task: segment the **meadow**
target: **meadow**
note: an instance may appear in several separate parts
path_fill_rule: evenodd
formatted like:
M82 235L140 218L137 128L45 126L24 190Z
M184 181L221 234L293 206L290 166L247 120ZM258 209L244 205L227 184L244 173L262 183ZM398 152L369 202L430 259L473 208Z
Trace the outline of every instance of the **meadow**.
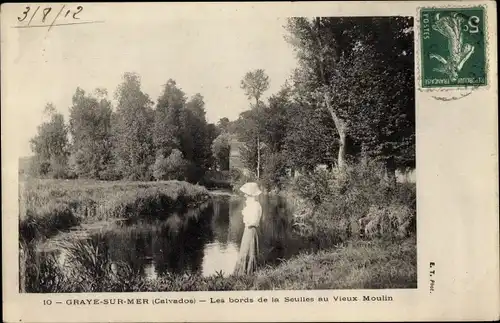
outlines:
M29 179L20 183L20 212L19 223L20 241L24 243L48 238L60 232L85 222L94 222L103 220L123 218L128 219L146 217L162 217L177 208L186 208L206 202L209 198L208 190L204 187L180 181L135 182L119 181L113 182L85 180Z

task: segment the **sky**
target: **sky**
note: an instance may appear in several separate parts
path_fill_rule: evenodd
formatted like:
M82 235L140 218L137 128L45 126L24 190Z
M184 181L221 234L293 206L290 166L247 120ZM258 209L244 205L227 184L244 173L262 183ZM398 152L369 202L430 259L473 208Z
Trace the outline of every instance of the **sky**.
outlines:
M286 19L264 14L217 12L192 14L188 11L171 10L167 7L132 6L118 12L110 8L94 7L86 8L79 14L81 21L100 20L105 22L82 25L54 26L50 31L46 28L10 28L8 36L8 57L1 62L9 79L3 84L7 109L15 109L17 117L22 120L22 128L17 137L20 156L31 155L29 141L36 133L37 127L43 120L43 108L47 102L52 102L67 119L72 96L78 86L89 92L98 87L105 87L112 98L124 72L136 72L141 76L143 89L155 103L164 85L171 77L189 97L198 92L204 96L208 122L217 122L222 116L233 120L250 105L239 85L244 73L257 68L263 68L270 77L270 86L267 96L279 90L297 64L291 46L284 40ZM18 7L9 18L21 15L23 7ZM56 3L54 13L62 5ZM11 18L11 25L18 22Z

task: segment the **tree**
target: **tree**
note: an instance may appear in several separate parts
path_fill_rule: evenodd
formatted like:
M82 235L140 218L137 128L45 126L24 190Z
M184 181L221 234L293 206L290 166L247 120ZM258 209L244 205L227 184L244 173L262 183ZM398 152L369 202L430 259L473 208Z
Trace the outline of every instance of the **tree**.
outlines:
M200 93L196 93L196 94L192 96L190 100L186 103L186 109L190 111L198 120L202 120L206 123L206 112L204 108L205 105L204 98Z
M237 140L243 144L239 148L241 160L244 166L250 170L257 169L259 165L258 160L257 138L259 137L259 133L261 129L259 121L257 118L259 115L256 109L253 109L242 112L239 117L235 122L235 129Z
M185 93L179 88L174 80L169 79L165 85L163 92L158 99L155 111L155 116L153 134L154 145L156 152L167 156L174 149L181 149L181 123L182 113L186 100Z
M258 112L253 110L253 118L257 126L261 149L259 149L261 160L261 179L268 188L279 187L282 185L287 169L291 165L288 161L290 157L285 149L287 135L296 131L296 128L290 128L291 120L295 116L289 113L293 110L293 104L290 100L290 88L286 84L280 91L269 98L267 105L262 103ZM252 158L252 154L243 155Z
M222 171L229 170L230 152L231 147L230 142L230 135L227 133L222 133L213 141L212 146L212 152L218 169Z
M226 117L222 117L217 123L217 127L221 133L230 131L229 130L228 128L230 124L230 123L229 119Z
M74 170L77 176L82 177L105 179L105 175L110 165L112 156L111 151L111 116L112 114L111 103L106 97L106 92L101 89L96 91L99 98L91 95L87 95L81 88L78 88L73 96L73 104L70 110L69 130L71 135L72 141L71 153L75 166Z
M206 121L206 116L204 99L202 95L198 93L194 95L188 100L185 93L180 89L174 80L169 79L165 85L163 93L159 97L155 113L154 140L156 153L165 156L170 155L173 149L178 149L190 166L188 178L192 181L196 181L201 178L205 170L211 167L213 163L213 159L211 151L211 145L213 140L216 136L211 130Z
M313 106L302 104L293 104L288 110L289 119L286 134L283 145L283 154L286 158L289 166L294 170L299 170L303 172L312 172L318 164L333 165L335 159L335 152L338 151L338 140L332 137L336 130L334 123L327 111L323 109L317 109Z
M167 175L167 164L166 157L162 154L158 154L156 158L155 162L152 166L152 174L153 176L157 181L166 179Z
M264 156L263 174L262 179L264 183L268 189L277 188L281 188L285 181L287 174L287 159L284 155L279 152L270 152Z
M414 110L413 97L413 45L412 18L399 17L383 18L360 17L354 18L318 18L311 19L303 18L289 18L287 26L289 33L288 41L293 45L299 60L299 67L295 74L295 84L302 96L301 100L326 109L335 123L339 143L338 154L338 167L343 168L345 164L348 137L358 141L368 150L379 157L383 156L390 170L396 159L394 155L407 153L415 145L410 133L414 133L414 113L409 110ZM386 140L406 142L405 144L386 145ZM367 142L367 129L371 129L369 135L373 140L372 144ZM397 149L382 149L382 146L391 146ZM405 125L404 129L398 130L397 124ZM394 117L386 119L391 113ZM377 131L383 135L376 135Z
M154 163L153 142L151 130L153 122L153 111L151 107L152 103L148 95L142 92L140 78L136 73L125 73L123 77L123 83L120 84L116 92L116 98L118 102L116 112L113 116L113 139L114 153L116 160L116 167L123 178L134 180L149 180L151 175L149 172L150 165Z
M269 77L265 73L264 69L258 69L253 71L247 72L241 81L240 87L244 90L245 94L249 100L256 100L256 106L258 106L259 101L264 92L268 90L269 86Z
M258 164L262 175L268 168L265 164L273 159L265 155L281 154L286 141L287 133L295 131L295 129L289 131L289 120L293 115L289 113L292 103L290 100L290 87L284 87L278 93L270 97L267 104L262 101L259 105L259 109L252 109L241 113L239 117L234 123L234 129L239 141L243 143L240 149L241 158L246 167L252 169L256 169ZM257 138L259 138L260 149L257 149ZM260 154L261 162L259 162L259 156Z
M212 166L212 161L211 144L215 136L209 130L206 120L206 114L204 106L204 99L202 95L198 93L187 100L185 93L179 88L174 80L169 79L166 84L163 92L158 101L155 113L154 139L156 152L168 156L174 148L182 152L183 158L189 162L191 175L188 177L192 180L196 180L203 175L204 170Z
M44 114L49 120L39 125L37 134L30 142L32 150L34 154L34 170L37 175L48 176L56 178L62 178L67 175L68 157L68 145L67 128L65 124L63 115L57 112L53 104L48 103L44 110Z
M247 72L241 81L240 87L244 90L245 94L249 100L255 100L255 109L259 111L259 101L264 92L269 89L269 77L265 73L264 69L258 69L254 71ZM255 128L256 135L256 139L257 161L256 171L257 179L260 178L260 151L261 147L260 143L260 139L258 134L259 130Z
M192 150L190 161L197 167L203 170L211 167L213 162L211 147L212 142L216 136L210 133L206 119L206 114L204 106L205 105L203 96L197 92L186 104L185 115L183 124L182 125L185 132L185 137L191 140L190 146L191 152Z
M210 154L206 160L205 169L209 169L215 166L215 159L212 153L211 146L213 142L220 134L221 133L214 123L208 123L206 129L205 139L205 143L206 147L209 147Z
M185 180L188 166L188 162L183 158L181 151L177 149L173 149L169 156L165 157L161 154L158 155L154 164L152 167L152 172L155 179L160 180L166 180L170 179L181 180Z
M262 107L256 116L257 121L259 124L260 132L259 132L261 140L268 148L271 152L275 153L281 151L283 147L287 133L294 130L288 131L289 121L291 117L290 112L293 103L290 100L290 88L285 86L278 93L271 96L268 101L269 101L268 105L262 105Z

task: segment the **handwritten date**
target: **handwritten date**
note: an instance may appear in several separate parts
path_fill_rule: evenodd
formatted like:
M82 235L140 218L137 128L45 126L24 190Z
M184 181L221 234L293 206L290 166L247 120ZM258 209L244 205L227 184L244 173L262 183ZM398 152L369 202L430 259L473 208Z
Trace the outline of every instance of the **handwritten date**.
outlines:
M35 21L40 20L42 24L48 23L48 19L53 19L51 22L52 26L58 18L65 18L73 20L80 20L79 14L83 11L83 6L78 6L75 8L67 9L64 4L59 11L51 6L43 8L40 12L41 6L36 7L33 11L33 8L29 6L25 7L25 11L23 11L21 15L17 17L18 21L22 23L27 21L28 27L36 17Z

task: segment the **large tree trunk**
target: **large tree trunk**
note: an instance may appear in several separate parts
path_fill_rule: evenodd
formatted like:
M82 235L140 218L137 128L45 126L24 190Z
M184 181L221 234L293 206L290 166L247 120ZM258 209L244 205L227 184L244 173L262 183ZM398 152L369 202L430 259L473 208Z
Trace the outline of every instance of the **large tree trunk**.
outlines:
M386 161L386 168L385 179L391 186L395 186L397 181L396 176L396 167L395 162L391 159L390 159Z
M341 130L343 131L339 131L340 140L339 143L338 162L338 165L339 169L344 169L346 164L345 162L346 156L346 135L345 130Z
M347 130L345 122L340 118L338 116L331 105L330 100L328 93L325 93L325 104L328 110L331 115L334 122L340 138L339 142L338 161L337 167L341 170L345 168L346 164L346 148Z
M325 77L324 64L323 65L324 59L322 52L323 47L320 35L319 36L320 28L320 19L319 17L315 19L316 32L312 31L315 36L318 47L318 57L317 57L320 68L320 78L323 83L327 88L324 93L324 102L328 110L331 115L334 122L340 138L339 145L338 160L338 164L337 166L339 170L345 169L346 161L345 163L346 155L346 145L347 131L345 122L339 117L331 105L331 100L330 98L328 85L330 84L329 80Z
M257 170L256 175L257 173L257 179L260 179L260 139L258 134L257 136Z
M256 171L257 179L260 179L260 158L261 160L260 153L260 137L259 133L258 124L257 125L257 163L257 167ZM256 105L257 113L259 113L259 99L260 98L256 97Z

